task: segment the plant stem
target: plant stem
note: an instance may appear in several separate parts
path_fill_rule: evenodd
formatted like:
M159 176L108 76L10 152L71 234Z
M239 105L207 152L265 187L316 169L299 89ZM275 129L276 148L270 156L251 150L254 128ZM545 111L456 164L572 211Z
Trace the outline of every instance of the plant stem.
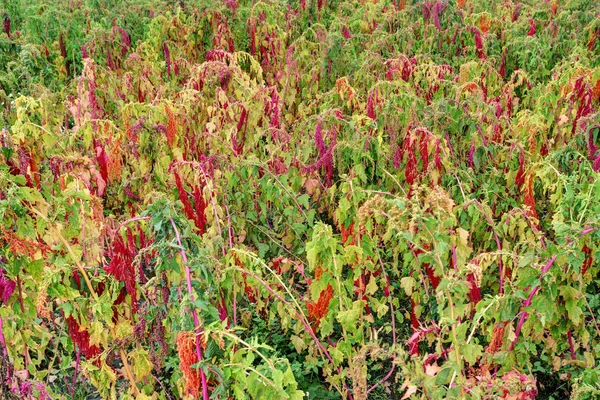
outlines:
M180 254L183 260L186 277L187 288L190 299L193 303L194 298L191 278L191 274L186 253L183 248L179 232L173 219L169 218L175 232L176 238L179 246L181 247ZM192 305L192 315L193 317L196 335L196 354L199 362L203 359L200 340L201 330L200 331L199 321L196 309ZM206 376L203 369L200 370L202 385L203 400L209 400L207 381Z
M547 263L542 269L540 277L540 284L536 285L531 291L526 301L524 302L523 307L527 307L531 305L532 299L537 292L541 287L541 281L544 276L556 260L557 256L555 254ZM515 333L515 338L511 344L509 350L512 351L517 343L520 332L523 325L527 319L530 314L524 310L521 314Z
M326 355L325 356L333 366L336 366L330 354L322 344L307 321L304 315L300 314L293 305L274 290L270 285L255 274L242 268L237 267L233 269L242 273L250 275L263 285L266 289L270 292L286 305L292 308L296 316L304 326L306 331L311 337L316 344L322 354ZM339 365L337 369L341 375L341 368ZM350 399L352 395L349 393ZM342 392L338 388L338 391Z
M8 353L5 338L3 332L3 320L1 316L0 319L0 343L2 346L2 351L4 355L8 357Z
M503 250L498 236L494 227L494 223L491 217L486 213L482 203L475 199L473 199L468 203L472 202L478 205L482 213L486 219L492 230L497 247L497 250L499 251ZM502 257L498 258L499 274L499 294L503 295L504 291L504 270L502 261ZM465 207L469 204L467 203Z
M390 300L389 300L391 315L392 330L393 348L396 344L396 335L395 316L395 312L392 300L390 295ZM392 364L390 371L380 380L372 386L367 390L367 394L374 390L374 389L387 380L391 376L395 369L395 364ZM387 277L385 273L385 269L380 256L379 261L383 275L387 283Z

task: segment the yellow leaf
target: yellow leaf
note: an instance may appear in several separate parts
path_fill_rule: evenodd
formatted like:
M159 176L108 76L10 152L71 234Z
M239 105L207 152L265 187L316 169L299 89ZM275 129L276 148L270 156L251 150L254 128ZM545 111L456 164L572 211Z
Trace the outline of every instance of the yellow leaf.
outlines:
M404 400L410 398L410 396L417 392L417 386L409 385L408 384L407 390L401 400Z
M130 357L132 361L133 367L133 371L135 374L137 379L140 380L151 373L153 366L149 358L149 354L146 350L142 348L138 348L130 353L128 357Z
M437 363L435 363L431 365L427 365L425 368L425 373L430 376L435 376L442 368L437 365Z

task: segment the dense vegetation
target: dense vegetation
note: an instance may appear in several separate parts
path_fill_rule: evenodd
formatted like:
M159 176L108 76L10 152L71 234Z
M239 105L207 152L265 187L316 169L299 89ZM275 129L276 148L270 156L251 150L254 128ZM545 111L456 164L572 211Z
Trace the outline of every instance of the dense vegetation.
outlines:
M4 399L283 399L535 399L594 399L600 396L600 133L600 2L581 0L362 0L237 1L233 0L0 0L0 285L0 397Z

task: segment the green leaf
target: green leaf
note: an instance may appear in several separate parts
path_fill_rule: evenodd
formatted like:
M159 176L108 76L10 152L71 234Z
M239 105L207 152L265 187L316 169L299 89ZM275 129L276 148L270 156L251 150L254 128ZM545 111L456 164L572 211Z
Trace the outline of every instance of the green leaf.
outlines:
M481 345L475 344L465 344L460 345L460 350L465 360L469 365L473 365L479 358L482 354L483 349Z
M291 335L290 339L297 353L301 353L305 348L306 350L306 344L303 339L296 335Z
M581 322L581 318L583 314L583 310L577 305L578 301L576 300L570 300L565 302L565 306L567 310L569 318L573 323L575 326L579 326Z
M358 320L364 307L364 300L354 301L352 308L348 310L338 312L336 318L340 323L344 327L351 332L354 332L357 328L356 323Z

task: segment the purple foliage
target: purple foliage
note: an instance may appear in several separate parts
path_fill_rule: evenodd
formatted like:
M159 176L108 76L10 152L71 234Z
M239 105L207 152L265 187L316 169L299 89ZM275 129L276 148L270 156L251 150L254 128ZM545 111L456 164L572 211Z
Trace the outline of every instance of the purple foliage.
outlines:
M113 59L112 54L110 47L107 48L106 61L107 67L112 70L116 69L115 68L115 64Z
M279 97L276 89L274 88L271 93L271 97L270 108L269 106L271 116L270 127L279 129L280 127Z
M478 57L481 59L485 59L485 55L483 51L483 39L480 31L477 27L473 26L471 26L471 31L474 35L476 48Z
M375 102L377 101L378 94L376 90L372 90L369 95L367 101L367 108L366 113L367 111L367 116L372 119L376 119L374 103Z
M427 2L426 4L425 1L422 5L422 12L423 16L426 21L430 19L431 18L432 4Z
M118 26L115 28L120 32L121 38L122 47L121 54L122 58L126 54L128 50L131 46L131 41L130 37L126 31L122 28Z
M337 131L327 131L326 133L330 135L330 142L329 146L326 145L321 123L318 123L316 129L314 137L315 145L317 148L319 155L318 160L313 164L305 168L306 171L313 172L321 168L325 172L324 183L327 187L331 187L333 180L333 151L336 144L337 135Z
M444 10L448 3L444 2L438 1L434 4L433 8L432 13L435 25L438 30L441 31L441 26L439 20L439 14Z
M233 12L234 13L236 12L238 5L237 1L235 0L224 0L224 2Z
M347 26L343 26L342 29L342 34L345 39L351 39L352 37L351 33L350 32L348 27Z
M4 304L8 300L14 291L16 286L15 282L7 277L3 268L0 268L0 299Z

